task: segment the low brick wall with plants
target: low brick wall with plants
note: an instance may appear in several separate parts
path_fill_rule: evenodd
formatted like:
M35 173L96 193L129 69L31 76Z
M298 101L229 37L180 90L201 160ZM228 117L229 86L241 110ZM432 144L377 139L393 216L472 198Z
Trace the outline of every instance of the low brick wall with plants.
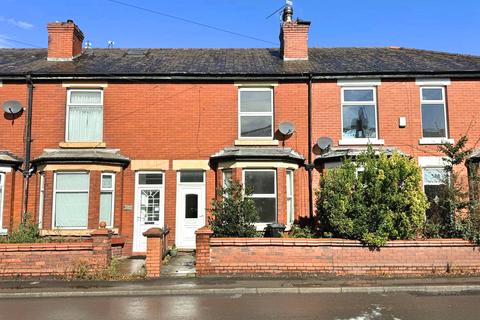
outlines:
M52 242L28 243L0 243L0 277L36 277L59 276L76 276L77 272L86 273L93 273L106 268L110 265L112 257L111 231L107 229L100 229L91 234L91 239L87 240L72 242L62 242L58 243Z
M365 246L360 241L337 239L304 239L282 238L212 238L212 232L207 226L197 231L196 271L198 276L217 275L287 274L324 274L347 275L417 275L459 273L480 273L480 248L470 242L460 239L422 240L401 240L389 241L380 248L373 249Z

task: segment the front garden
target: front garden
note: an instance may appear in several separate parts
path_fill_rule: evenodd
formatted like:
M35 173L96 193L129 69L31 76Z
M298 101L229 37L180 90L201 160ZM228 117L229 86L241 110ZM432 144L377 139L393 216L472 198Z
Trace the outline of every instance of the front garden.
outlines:
M319 188L316 192L316 215L314 220L295 225L283 236L294 238L336 238L356 240L370 247L381 247L391 240L411 240L447 238L462 238L476 243L480 242L479 213L477 202L478 196L468 188L477 184L477 175L469 169L469 182L460 173L466 167L468 157L472 150L466 148L468 138L462 137L455 145L444 144L440 148L444 155L444 167L440 182L433 199L428 199L422 187L422 171L414 159L399 153L387 154L370 147L354 160L346 159L340 167L328 170L321 176ZM254 204L250 196L251 190L244 190L240 183L232 182L230 186L221 190L219 196L212 204L212 218L209 222L215 237L261 237L264 233L258 233L254 225L258 218Z

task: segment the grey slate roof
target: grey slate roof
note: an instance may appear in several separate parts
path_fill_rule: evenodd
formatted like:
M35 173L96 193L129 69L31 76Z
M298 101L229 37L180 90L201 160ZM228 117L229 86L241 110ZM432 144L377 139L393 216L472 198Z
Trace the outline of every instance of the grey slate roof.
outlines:
M335 147L326 152L322 154L317 156L314 162L319 163L337 161L341 160L345 158L354 158L367 150L367 147L352 148L346 147ZM384 151L387 155L391 155L395 152L400 154L405 155L402 151L396 148L386 147L374 147L375 152L379 152L380 150Z
M233 160L237 161L246 160L266 160L281 161L281 160L289 162L302 163L304 162L305 158L294 150L290 148L274 147L228 147L221 150L215 154L211 156L210 161L215 163L221 161L226 161Z
M23 161L23 159L18 156L15 155L9 151L5 150L0 150L0 163L5 164L20 165Z
M118 149L44 149L44 152L38 157L31 161L34 163L79 163L77 162L86 163L84 162L93 163L114 163L126 165L130 162L129 158L120 154Z
M243 76L290 76L311 73L321 76L359 75L440 74L480 73L480 56L467 55L403 48L310 48L308 61L283 61L278 49L257 48L255 49L88 49L79 57L71 61L61 62L47 61L47 49L0 49L0 76L24 74L30 72L35 75L65 76L69 75L122 76L142 75L173 76Z

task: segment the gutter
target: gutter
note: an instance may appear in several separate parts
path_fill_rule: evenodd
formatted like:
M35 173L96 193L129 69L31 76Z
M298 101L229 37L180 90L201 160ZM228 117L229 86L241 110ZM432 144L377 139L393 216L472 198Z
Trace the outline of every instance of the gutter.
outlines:
M113 80L166 81L232 81L261 80L265 81L280 80L303 81L307 78L303 73L287 75L263 74L256 75L248 74L212 74L208 75L196 74L185 74L170 75L164 74L132 74L128 75L100 74L70 75L65 75L31 74L32 80ZM396 72L380 73L362 73L318 74L309 73L313 80L357 79L369 79L373 78L388 79L396 79L419 78L423 77L432 78L442 78L446 77L455 78L480 78L480 71L467 71L463 72L406 72L400 73ZM0 79L5 81L20 81L25 79L25 74L0 74Z

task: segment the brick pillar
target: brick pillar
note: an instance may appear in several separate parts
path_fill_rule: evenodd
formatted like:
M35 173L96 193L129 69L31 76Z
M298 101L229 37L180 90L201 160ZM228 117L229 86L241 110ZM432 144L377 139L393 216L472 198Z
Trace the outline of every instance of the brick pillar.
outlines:
M104 225L101 225L100 228L92 232L91 234L93 246L93 255L94 263L97 268L103 268L107 267L110 263L112 258L112 254L111 239L113 233L111 229L106 229Z
M90 186L89 199L88 222L88 228L93 229L97 227L99 223L100 198L100 194L101 172L99 171L90 171Z
M147 238L147 246L146 267L147 277L151 278L155 278L160 277L161 273L161 269L163 257L163 251L164 231L160 228L151 228L146 231L142 234Z
M213 232L208 225L199 229L195 232L196 234L196 274L199 276L208 275L210 271L210 239L213 234Z

